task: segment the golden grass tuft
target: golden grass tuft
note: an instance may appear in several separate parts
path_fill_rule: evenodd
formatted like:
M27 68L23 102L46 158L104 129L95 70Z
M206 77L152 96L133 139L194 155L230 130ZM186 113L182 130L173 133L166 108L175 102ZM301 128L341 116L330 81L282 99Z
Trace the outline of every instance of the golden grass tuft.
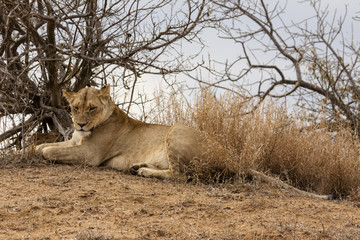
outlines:
M322 194L336 194L340 196L359 196L360 176L359 141L350 135L348 129L340 129L335 135L327 132L325 124L322 128L316 127L309 127L305 121L301 121L299 116L289 116L285 108L279 107L272 103L265 104L250 114L246 114L253 106L245 102L241 96L230 93L226 93L216 98L209 89L203 89L197 98L194 104L186 104L185 99L173 97L168 101L158 99L158 107L163 110L161 115L157 115L156 122L169 124L180 123L195 127L210 134L226 148L230 157L225 157L220 165L226 169L230 168L235 172L241 173L251 169L263 171L278 175L282 179L291 183L299 188L316 192ZM215 164L219 163L198 163L197 169L201 169L203 175L209 175L214 174L208 164ZM224 152L216 154L212 149L211 160L224 156Z

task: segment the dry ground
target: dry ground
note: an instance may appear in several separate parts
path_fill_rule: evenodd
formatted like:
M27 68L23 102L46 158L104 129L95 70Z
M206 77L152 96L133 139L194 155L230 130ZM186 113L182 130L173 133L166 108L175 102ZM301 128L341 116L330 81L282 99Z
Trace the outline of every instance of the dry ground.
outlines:
M0 239L360 239L360 209L356 202L315 200L285 192L262 183L241 183L223 186L184 184L144 178L129 175L113 170L101 168L84 168L80 166L51 165L38 163L21 167L6 166L0 167Z

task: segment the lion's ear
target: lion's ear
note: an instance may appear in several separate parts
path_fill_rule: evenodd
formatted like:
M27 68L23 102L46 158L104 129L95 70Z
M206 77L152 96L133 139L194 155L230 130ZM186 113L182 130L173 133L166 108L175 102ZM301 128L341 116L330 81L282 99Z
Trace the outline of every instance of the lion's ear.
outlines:
M75 94L74 92L69 92L64 89L63 88L62 93L63 95L70 104L73 99Z
M105 86L100 89L100 94L105 95L109 95L110 97L110 85L109 84Z
M101 101L103 104L107 104L108 100L109 102L110 96L110 85L106 85L108 86L102 88L102 89L99 90L99 97Z

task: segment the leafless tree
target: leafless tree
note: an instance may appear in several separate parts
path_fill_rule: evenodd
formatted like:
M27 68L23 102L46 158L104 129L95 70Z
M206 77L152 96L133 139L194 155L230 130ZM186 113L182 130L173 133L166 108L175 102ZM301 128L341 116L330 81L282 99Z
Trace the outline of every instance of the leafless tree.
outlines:
M222 70L211 68L207 69L217 76L217 81L210 84L220 87L226 87L229 82L241 87L260 103L267 97L282 98L293 96L298 105L317 112L321 110L328 116L329 120L346 122L350 124L353 130L358 134L360 127L360 45L359 40L348 35L344 36L346 16L338 16L322 5L320 0L306 0L301 3L309 7L304 15L308 15L310 10L312 15L297 22L290 22L291 16L287 15L286 1L277 2L262 0L249 0L245 1L231 0L211 0L215 7L218 20L213 27L221 30L223 37L235 43L238 47L233 51L238 51L240 57L232 62L225 63ZM357 24L355 17L352 24Z
M172 61L183 57L181 52L176 51L175 46L183 39L189 41L197 39L201 27L200 24L208 14L204 1L185 0L181 1L159 0L152 1L130 0L76 0L72 1L60 0L0 0L0 117L22 115L22 121L14 121L14 126L0 135L0 142L14 136L22 138L24 134L40 126L58 131L64 136L68 136L72 124L61 95L61 88L76 91L86 86L103 85L109 82L125 88L131 92L130 104L133 100L133 94L138 78L144 74L156 74L160 76L192 69L177 63L186 62L186 58L181 61ZM112 79L114 72L122 78Z

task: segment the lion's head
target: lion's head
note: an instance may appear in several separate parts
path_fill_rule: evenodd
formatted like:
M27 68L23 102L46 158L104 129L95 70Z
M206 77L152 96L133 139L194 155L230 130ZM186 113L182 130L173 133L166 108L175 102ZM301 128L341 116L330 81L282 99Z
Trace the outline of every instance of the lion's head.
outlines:
M109 85L104 88L99 90L92 88L86 88L82 89L77 92L68 92L65 90L63 90L63 94L69 103L70 104L74 127L76 131L85 133L84 134L92 132L91 131L95 128L102 123L111 115L112 109L110 103L110 87Z

